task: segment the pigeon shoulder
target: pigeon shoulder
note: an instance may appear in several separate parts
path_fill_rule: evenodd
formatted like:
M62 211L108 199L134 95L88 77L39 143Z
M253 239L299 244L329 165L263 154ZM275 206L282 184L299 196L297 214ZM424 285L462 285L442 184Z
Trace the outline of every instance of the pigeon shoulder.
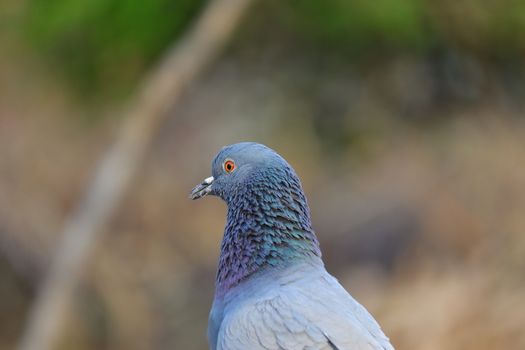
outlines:
M230 300L216 308L215 322L216 340L215 350L256 349L338 349L367 350L389 350L393 348L375 320L357 301L351 297L335 278L328 274L321 264L305 264L282 271L278 274L272 274L260 277L248 282L244 289L232 295Z

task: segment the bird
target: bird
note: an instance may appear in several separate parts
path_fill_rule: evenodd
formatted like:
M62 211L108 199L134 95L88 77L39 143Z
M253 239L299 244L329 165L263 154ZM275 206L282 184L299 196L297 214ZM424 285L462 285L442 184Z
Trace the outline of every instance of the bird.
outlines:
M221 245L215 284L215 295L209 316L207 336L211 350L318 350L393 350L391 343L371 314L349 294L333 276L325 269L318 240L312 227L310 210L299 178L289 163L270 147L254 142L242 142L223 147L212 160L212 174L190 192L190 198L195 200L210 195L220 197L227 205L227 218Z

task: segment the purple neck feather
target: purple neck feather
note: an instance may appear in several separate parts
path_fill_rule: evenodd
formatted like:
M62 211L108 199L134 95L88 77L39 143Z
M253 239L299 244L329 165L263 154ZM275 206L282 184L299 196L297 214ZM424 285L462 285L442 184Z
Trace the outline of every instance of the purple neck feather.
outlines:
M238 187L230 196L225 199L228 204L227 222L221 246L221 251L216 283L216 296L221 296L253 274L267 269L283 267L305 259L320 259L321 255L318 242L311 225L309 209L298 178L291 169L270 169Z

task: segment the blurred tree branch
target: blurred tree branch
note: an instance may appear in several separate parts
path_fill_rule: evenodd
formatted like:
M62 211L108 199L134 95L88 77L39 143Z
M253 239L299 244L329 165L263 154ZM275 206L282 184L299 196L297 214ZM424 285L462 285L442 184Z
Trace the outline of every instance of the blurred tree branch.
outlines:
M100 161L86 192L78 207L66 222L53 260L49 272L40 289L33 309L29 316L27 328L21 339L19 350L52 349L58 335L75 287L79 281L81 273L99 234L114 212L127 189L143 158L153 137L168 109L177 101L186 86L218 55L232 33L240 18L253 0L212 0L206 7L193 28L166 55L159 65L146 80L135 102L131 104L115 142Z

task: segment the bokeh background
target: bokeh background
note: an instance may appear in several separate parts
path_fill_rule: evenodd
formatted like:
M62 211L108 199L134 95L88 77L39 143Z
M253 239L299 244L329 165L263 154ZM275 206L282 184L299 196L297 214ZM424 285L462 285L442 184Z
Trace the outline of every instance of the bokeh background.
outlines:
M468 1L392 0L261 0L252 5L222 53L171 108L124 200L91 255L56 349L206 349L207 315L213 296L215 270L225 217L225 205L215 198L194 202L187 199L188 190L210 174L210 161L220 146L244 140L260 141L277 150L293 165L303 181L328 269L377 317L396 348L410 350L525 349L525 2L516 0ZM98 161L111 145L122 121L121 112L170 45L174 45L207 5L205 0L3 0L0 5L0 349L13 349L22 333L38 288L53 257L63 224L81 197Z

